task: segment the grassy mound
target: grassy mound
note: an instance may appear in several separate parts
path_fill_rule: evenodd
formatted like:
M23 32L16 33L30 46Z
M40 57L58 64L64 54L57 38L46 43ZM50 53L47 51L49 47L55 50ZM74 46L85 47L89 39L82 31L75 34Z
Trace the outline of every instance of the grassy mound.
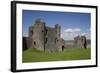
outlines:
M82 49L73 48L75 49L68 49L64 48L66 49L62 52L49 53L49 52L40 51L33 49L28 49L25 51L23 51L23 58L22 56L24 64L26 61L26 63L29 62L38 62L51 61L58 61L71 60L81 60L90 59L91 57L91 52L89 48L85 49L80 48Z

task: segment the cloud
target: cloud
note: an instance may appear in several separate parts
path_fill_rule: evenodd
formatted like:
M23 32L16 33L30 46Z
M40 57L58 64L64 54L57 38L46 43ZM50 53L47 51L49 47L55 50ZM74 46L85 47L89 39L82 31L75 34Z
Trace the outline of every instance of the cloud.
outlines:
M73 32L73 29L67 29L65 30L63 31L65 32Z
M90 39L91 35L90 36L90 31L84 32L80 30L82 29L78 28L75 28L71 29L73 28L69 28L64 30L61 32L61 37L65 40L73 40L74 38L75 37L79 35L83 35L86 36L87 39Z
M76 36L80 35L81 29L79 28L72 28L74 29L70 28L65 29L61 34L61 37L66 40L73 40L75 36Z
M67 28L69 29L65 29L64 32L69 33L73 33L82 31L78 28L73 28L75 29Z
M85 33L81 33L82 36L83 34L83 36L88 34L84 32Z
M74 32L78 32L82 31L78 28L76 28L72 30L74 30Z

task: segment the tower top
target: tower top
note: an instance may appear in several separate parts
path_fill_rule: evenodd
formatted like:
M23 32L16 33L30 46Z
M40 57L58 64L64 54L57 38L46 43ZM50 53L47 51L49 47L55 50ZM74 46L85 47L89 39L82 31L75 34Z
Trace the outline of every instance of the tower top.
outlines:
M41 19L36 19L35 23L37 23L35 24L41 23Z

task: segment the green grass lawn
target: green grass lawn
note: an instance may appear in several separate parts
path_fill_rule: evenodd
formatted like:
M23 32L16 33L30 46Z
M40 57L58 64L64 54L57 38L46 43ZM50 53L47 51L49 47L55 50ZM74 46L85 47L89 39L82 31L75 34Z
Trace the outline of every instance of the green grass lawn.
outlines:
M71 60L81 60L90 59L91 57L91 53L89 48L85 49L80 48L82 49L77 49L73 48L75 49L66 49L62 52L49 53L49 52L38 51L33 49L30 49L23 51L23 60L24 64L26 62L38 62L51 61L58 61Z

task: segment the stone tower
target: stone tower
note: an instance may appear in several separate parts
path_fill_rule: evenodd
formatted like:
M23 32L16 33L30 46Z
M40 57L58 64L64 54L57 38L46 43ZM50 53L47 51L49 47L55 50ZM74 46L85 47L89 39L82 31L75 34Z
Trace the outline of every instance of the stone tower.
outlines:
M58 51L63 51L64 45L64 41L65 40L61 39L61 34L60 36L61 32L61 26L58 24L55 25L56 36L55 40L56 44L55 42L57 50Z
M29 36L30 40L30 44L29 42L30 46L30 48L35 48L39 50L44 50L44 32L45 24L38 19L37 21L36 19L33 29L31 26L30 28L32 28L32 33L31 37ZM29 28L29 35L31 34L30 30Z
M55 27L57 38L60 38L61 31L59 30L61 30L61 26L58 24L56 24Z

